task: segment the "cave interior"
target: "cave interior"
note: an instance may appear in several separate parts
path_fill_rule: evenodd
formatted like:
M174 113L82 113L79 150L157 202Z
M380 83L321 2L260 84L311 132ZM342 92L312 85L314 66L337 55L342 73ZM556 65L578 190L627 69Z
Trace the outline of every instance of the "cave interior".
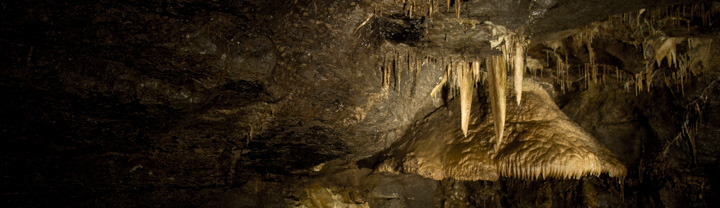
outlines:
M720 2L705 0L346 0L129 0L59 1L19 0L0 2L0 118L2 157L2 203L9 207L716 207L720 205L720 109Z

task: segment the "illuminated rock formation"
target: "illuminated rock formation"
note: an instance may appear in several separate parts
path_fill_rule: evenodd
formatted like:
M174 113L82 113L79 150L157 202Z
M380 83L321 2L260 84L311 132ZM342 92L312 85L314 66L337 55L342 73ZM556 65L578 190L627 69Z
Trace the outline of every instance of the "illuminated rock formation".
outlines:
M481 109L476 108L471 112L470 125L466 138L454 122L458 111L458 102L452 102L447 109L442 109L431 116L423 123L416 126L395 146L386 155L387 159L378 166L379 171L398 171L417 174L437 180L452 178L459 180L496 180L501 176L532 180L546 178L567 178L576 179L589 175L597 176L605 172L612 177L625 177L626 169L605 146L597 141L588 133L570 120L552 101L545 91L538 84L526 79L523 83L523 97L522 110L515 105L509 105L508 110L507 133L497 152L490 139L494 134L493 118L489 115L480 115Z

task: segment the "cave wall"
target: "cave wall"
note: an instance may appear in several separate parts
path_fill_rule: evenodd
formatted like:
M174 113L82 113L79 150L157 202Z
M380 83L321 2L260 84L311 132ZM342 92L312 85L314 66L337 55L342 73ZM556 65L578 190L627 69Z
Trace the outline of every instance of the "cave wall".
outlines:
M564 112L609 147L628 168L630 172L625 181L625 199L638 206L662 206L675 207L684 206L703 207L717 204L716 197L718 193L711 188L714 180L711 176L717 173L718 154L716 137L711 129L718 125L713 115L717 102L710 94L717 91L718 72L711 71L692 78L691 84L685 90L683 95L676 89L667 86L655 88L651 91L637 94L625 92L623 89L599 86L561 96L570 96L563 107ZM683 125L696 125L689 137L684 132ZM718 53L717 37L712 45L713 55ZM709 111L697 113L695 105L697 103ZM718 67L717 61L711 61L709 68L714 69Z
M400 139L410 127L449 101L428 96L443 77L444 69L436 62L422 62L426 55L440 56L461 53L497 54L486 42L486 34L470 24L453 24L455 12L442 10L427 27L428 18L405 18L403 6L393 1L91 1L56 2L27 0L0 3L1 45L0 107L3 166L3 202L11 207L169 206L174 207L272 207L305 206L342 202L346 205L378 207L524 207L627 206L710 207L717 205L718 141L718 72L711 70L691 78L683 94L660 86L636 95L614 85L563 90L549 82L549 92L567 115L613 151L628 168L630 174L620 183L606 177L591 177L580 180L553 180L525 182L507 177L495 182L435 181L408 174L397 175L372 172L372 163L355 162L372 157ZM539 39L546 39L554 33L598 21L610 15L644 8L668 6L673 1L519 1L462 1L461 14L472 19L493 21L513 29L535 24L533 34ZM412 64L421 70L394 71L390 83L384 83L381 64L394 55L396 64ZM713 37L712 54L720 54L717 24L685 35ZM698 124L693 140L682 134L682 124L689 119ZM699 99L704 105L701 113L694 113L692 103ZM717 60L705 68L718 69Z

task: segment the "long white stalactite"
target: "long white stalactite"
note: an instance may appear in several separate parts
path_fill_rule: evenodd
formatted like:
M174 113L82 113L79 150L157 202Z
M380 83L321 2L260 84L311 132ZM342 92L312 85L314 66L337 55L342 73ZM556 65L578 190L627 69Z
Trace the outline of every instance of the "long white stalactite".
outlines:
M459 76L461 107L461 128L465 137L467 137L467 132L469 124L470 118L472 100L474 89L474 83L473 74L474 68L478 66L477 62L473 62L472 70L469 66L468 68L466 62L462 62L460 66Z
M506 82L506 61L503 56L494 56L487 59L486 63L487 67L489 82L490 97L492 108L492 113L494 120L496 139L495 150L497 151L502 142L503 137L506 109L506 98L505 94Z
M516 43L515 44L515 54L513 58L514 70L514 86L516 97L517 104L520 105L521 102L522 88L523 75L525 67L524 52L524 48L522 44L523 43L518 42Z

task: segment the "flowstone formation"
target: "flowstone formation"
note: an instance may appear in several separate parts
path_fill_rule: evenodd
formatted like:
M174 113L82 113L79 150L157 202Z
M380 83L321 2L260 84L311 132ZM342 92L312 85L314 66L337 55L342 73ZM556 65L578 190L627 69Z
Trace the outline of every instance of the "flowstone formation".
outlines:
M678 86L681 94L687 77L712 69L708 68L711 39L694 38L668 37L663 28L686 25L689 32L696 25L708 27L714 23L708 18L719 12L716 3L708 7L704 4L674 5L664 9L644 10L610 16L607 20L596 22L582 28L543 34L533 42L527 40L532 34L532 24L527 24L513 30L489 21L482 22L470 16L460 15L461 2L456 2L454 11L459 25L465 32L454 39L488 42L491 50L496 49L500 54L488 55L478 50L461 50L459 59L455 53L432 55L437 52L414 52L424 54L427 66L440 65L445 71L442 80L430 94L434 97L442 85L449 88L448 99L452 99L459 93L459 124L463 137L469 137L472 124L471 120L474 93L470 92L486 85L494 126L494 137L489 138L478 136L464 139L494 143L494 154L478 147L479 154L487 157L478 159L474 167L483 167L477 177L460 174L450 174L445 172L462 172L452 168L442 171L440 167L458 165L445 160L435 152L429 154L434 156L416 158L415 150L398 150L406 152L411 159L394 158L380 166L380 170L394 170L395 160L405 162L402 169L436 179L450 177L465 180L496 180L492 169L495 165L484 161L498 160L497 155L504 143L505 138L506 124L506 80L508 68L512 71L517 108L522 110L523 75L528 68L535 79L555 82L563 93L574 87L587 88L591 85L613 85L622 87L627 91L633 88L636 95L642 91L650 91L653 79L660 78L667 87ZM623 177L626 171L614 158L612 162L585 163L594 168L572 171L573 165L552 168L520 167L531 163L515 162L511 164L501 164L505 169L506 176L518 176L524 178L536 178L541 175L576 178L589 173L597 175L604 171L615 177ZM597 52L593 42L612 38L634 46L642 51L645 60L644 69L640 71L630 68L621 69L617 64L607 60L607 51ZM427 15L427 27L433 22L434 2L419 3L427 6L422 14ZM416 1L402 1L404 14L413 14ZM398 70L398 65L381 64L385 75ZM526 46L532 55L542 54L546 55L545 63L526 54ZM608 150L601 145L593 151L603 152L603 159L611 158ZM439 46L441 51L458 46L450 42ZM686 135L694 144L692 133L687 126L682 126ZM426 28L427 38L432 46L433 31ZM585 132L586 142L600 144ZM613 167L606 166L601 172L600 163L614 163ZM410 70L412 57L408 54L407 59ZM422 130L415 127L409 135ZM446 140L440 139L437 144L446 144ZM426 165L421 161L436 161ZM446 31L444 42L448 42L448 35ZM556 153L550 148L546 154ZM481 63L477 57L486 57ZM393 63L397 63L399 59L391 58ZM439 60L432 65L429 60ZM698 104L696 111L703 111ZM685 48L678 53L680 45ZM577 47L586 51L576 51ZM544 175L542 171L552 171ZM444 21L435 17L435 21ZM431 139L436 136L424 136ZM546 137L539 140L551 140ZM527 21L531 23L532 15ZM520 162L524 159L513 159ZM659 74L657 69L663 69Z
M439 148L445 144L452 144L456 142L433 137L449 136L454 134L432 133L408 140L428 140L433 141L428 143L419 142L415 148L427 147L435 151L417 150L427 154L412 152L416 150L398 150L407 154L411 159L396 155L390 162L381 164L379 169L386 171L395 170L395 161L404 161L403 170L439 180L447 177L462 180L498 180L497 165L502 167L503 176L513 176L525 179L534 179L542 177L578 178L586 174L598 175L602 172L612 172L612 177L623 177L626 172L624 167L612 158L612 154L589 135L571 136L570 140L580 137L582 142L591 144L576 144L593 146L592 150L578 150L586 153L570 153L584 157L594 157L599 153L604 160L593 159L576 161L569 161L573 156L552 155L568 150L558 151L552 148L547 149L536 147L532 150L516 150L518 155L508 156L512 162L500 159L499 153L505 145L504 140L516 138L505 138L507 109L506 94L507 70L512 69L516 105L517 109L522 109L523 78L526 64L525 46L529 43L523 33L527 29L522 27L513 31L504 26L487 21L481 23L477 19L461 17L460 10L455 9L456 17L460 27L466 32L457 36L466 36L465 42L480 41L487 41L490 47L484 50L496 50L501 53L497 55L485 55L480 50L460 52L460 56L447 54L433 55L438 52L408 52L404 59L400 58L396 52L388 58L384 58L380 68L383 73L383 87L388 90L391 74L396 74L395 87L399 88L403 67L413 74L420 71L423 65L428 67L440 65L445 71L442 80L431 92L431 96L435 97L441 87L449 88L448 98L453 98L458 93L460 129L465 140L494 143L492 152L480 147L459 150ZM493 139L482 137L490 134L476 135L468 131L480 127L472 126L471 117L473 109L473 94L482 85L487 85L491 107L494 132ZM545 155L544 163L537 163L531 158L523 158L524 151L531 151ZM415 1L405 1L403 9L410 18L416 8ZM433 1L429 1L425 10L428 20L426 27L431 22L435 5ZM473 155L468 159L463 156L445 161L443 154L453 154L457 151ZM552 138L537 137L549 145ZM416 131L424 131L421 127L409 130L411 136ZM451 43L436 46L453 49ZM567 71L565 64L561 64L557 66ZM549 158L563 158L567 159L554 161ZM610 166L604 166L600 163L614 163ZM439 131L453 131L441 127ZM537 167L523 167L534 163ZM418 62L417 56L426 57ZM428 123L427 128L437 129ZM553 113L561 113L558 107ZM405 67L398 63L407 62ZM564 161L570 165L561 166ZM453 6L460 7L459 1ZM449 39L445 33L445 43ZM540 101L548 103L550 99ZM445 166L451 167L445 171Z
M470 115L471 125L467 135L451 121L460 113L462 105L454 102L411 129L409 133L387 153L382 163L378 165L378 171L413 173L437 180L449 178L460 180L486 180L495 181L501 176L532 180L551 178L578 179L586 175L598 176L604 172L611 177L623 178L628 171L615 157L613 153L565 115L554 103L542 87L533 81L527 79L523 84L523 94L525 98L520 106L508 105L507 133L498 149L487 139L494 129L492 115L483 115L480 108L473 109L475 113Z

